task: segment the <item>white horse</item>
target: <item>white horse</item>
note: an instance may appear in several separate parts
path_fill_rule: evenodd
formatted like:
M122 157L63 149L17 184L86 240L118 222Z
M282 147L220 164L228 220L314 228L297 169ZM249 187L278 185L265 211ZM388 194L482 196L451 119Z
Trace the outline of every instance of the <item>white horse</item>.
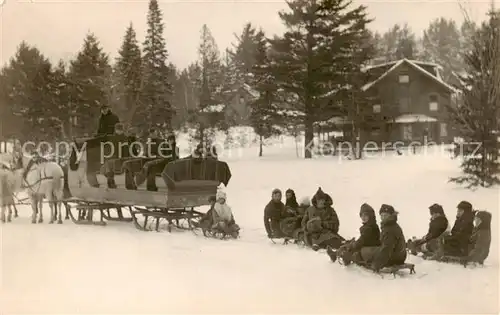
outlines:
M55 162L47 161L43 161L39 163L29 163L32 158L21 154L12 153L12 160L16 166L14 172L15 191L25 190L31 203L32 209L32 223L37 223L37 213L38 215L38 223L43 223L43 214L42 209L43 199L47 198L51 211L51 219L49 223L53 223L57 219L57 224L62 224L62 217L61 202L63 198L64 176L64 172L60 165Z

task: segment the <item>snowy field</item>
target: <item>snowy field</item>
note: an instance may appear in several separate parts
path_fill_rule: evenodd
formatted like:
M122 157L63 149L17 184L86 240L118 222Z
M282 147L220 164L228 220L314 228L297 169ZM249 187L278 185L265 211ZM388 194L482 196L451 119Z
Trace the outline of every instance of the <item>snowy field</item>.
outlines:
M68 220L62 225L33 225L29 223L30 209L20 208L20 216L12 224L1 225L1 271L0 314L94 314L225 313L229 314L252 313L312 314L319 313L498 313L498 223L499 195L497 189L469 191L447 183L448 178L458 174L458 162L443 154L374 157L361 161L341 161L333 156L308 160L296 159L294 146L277 147L265 149L265 157L258 160L256 148L249 148L228 159L233 175L227 191L228 200L242 229L240 240L221 241L182 231L169 233L140 232L130 223L110 223L107 227L74 225ZM400 212L399 221L407 238L425 235L429 219L428 206L434 203L442 204L451 223L455 220L456 203L467 199L478 209L486 209L493 213L491 253L483 268L470 269L410 257L409 261L416 264L417 276L390 280L357 270L348 270L338 264L331 263L325 254L289 245L273 244L267 239L263 224L263 207L269 201L272 188L294 188L298 197L313 194L319 186L331 195L340 220L340 233L345 237L358 237L359 223L358 208L364 201L377 208L383 203L392 204Z

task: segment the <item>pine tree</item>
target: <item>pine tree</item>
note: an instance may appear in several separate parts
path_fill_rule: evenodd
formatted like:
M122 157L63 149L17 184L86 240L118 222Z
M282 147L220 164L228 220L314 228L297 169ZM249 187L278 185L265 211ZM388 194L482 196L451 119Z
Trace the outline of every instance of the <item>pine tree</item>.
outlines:
M473 49L464 54L468 74L461 77L462 81L461 93L462 101L457 107L450 107L453 120L457 126L462 138L474 145L464 145L464 158L461 168L464 175L451 179L452 182L468 184L468 188L479 186L486 187L499 184L500 165L498 159L500 147L497 139L499 127L500 105L500 13L491 10L489 14L489 20L483 23L482 27L477 31L472 39Z
M46 140L51 140L54 136L52 132L51 117L53 111L51 107L49 86L51 77L51 63L37 48L29 46L26 42L22 42L19 46L15 56L11 59L9 64L4 68L3 75L5 81L6 101L8 105L11 117L18 117L17 123L18 123L16 136L22 140L29 140L33 141Z
M89 33L85 38L81 51L77 55L76 59L71 61L68 75L70 84L71 94L71 107L70 111L75 114L73 136L91 136L96 132L97 128L100 106L108 105L107 85L109 81L110 68L108 55L103 51L97 38L93 33Z
M119 55L116 61L115 70L117 77L119 86L118 99L121 105L122 117L125 125L132 125L138 128L146 122L147 115L144 111L145 107L140 105L140 96L142 85L142 62L141 51L136 37L136 33L131 22L126 31L122 45L118 53Z
M424 32L422 42L423 48L422 55L422 59L426 61L434 62L442 66L443 70L441 74L445 82L450 82L455 73L459 73L463 69L460 46L461 48L461 40L460 33L456 24L453 20L447 20L443 18L433 20Z
M303 121L305 128L305 158L312 158L311 146L313 142L313 124L318 121L326 120L338 110L334 106L347 98L351 85L349 73L356 71L359 66L354 67L352 62L354 47L359 46L359 34L366 32L366 25L370 22L366 17L366 8L361 6L350 9L351 2L344 0L317 0L313 1L295 0L287 3L291 13L280 12L280 17L287 26L287 30L283 37L271 40L273 53L273 71L280 88L293 97L295 109L303 113ZM365 62L359 60L361 64ZM336 102L331 101L336 98Z
M275 126L279 124L278 105L278 88L275 83L275 79L271 70L271 62L268 56L268 43L263 31L259 31L255 36L254 40L256 45L254 55L254 64L251 70L253 74L253 80L252 85L259 96L250 104L251 109L250 122L255 132L259 137L259 157L263 156L263 152L264 140L272 135L280 134L280 130Z
M214 129L224 127L224 116L225 106L221 102L221 92L223 81L223 75L220 54L216 43L207 25L203 25L201 32L200 44L198 49L199 57L198 65L199 69L199 75L196 79L197 92L199 99L199 105L196 113L193 118L193 122L197 125L197 132L194 139L202 143L213 141L213 135Z
M406 24L402 25L397 24L382 35L380 45L382 56L385 62L393 61L405 58L410 59L418 59L419 54L416 37L410 27Z
M164 37L164 27L162 13L159 8L157 0L150 0L147 21L147 32L145 41L143 45L143 65L144 73L143 96L142 100L147 114L148 127L153 127L157 128L161 131L172 131L171 125L174 114L171 103L171 99L173 91L171 82L169 82L170 70L167 63L168 54Z
M53 70L50 88L51 92L53 107L56 111L53 117L56 127L63 139L71 139L73 135L74 114L71 110L71 85L68 80L68 74L66 69L66 65L63 60L59 60L58 65Z

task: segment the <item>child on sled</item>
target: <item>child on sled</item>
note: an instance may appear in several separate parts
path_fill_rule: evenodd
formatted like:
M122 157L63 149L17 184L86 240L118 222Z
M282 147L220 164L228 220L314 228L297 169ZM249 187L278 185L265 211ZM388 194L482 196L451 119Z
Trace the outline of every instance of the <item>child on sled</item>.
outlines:
M376 220L376 215L374 209L369 204L365 203L361 205L359 215L363 225L359 228L360 236L357 240L352 240L347 242L336 251L330 247L327 248L327 253L332 261L336 261L338 255L339 255L343 263L347 265L354 261L354 262L361 261L361 249L380 246L380 230Z
M406 255L406 244L404 235L401 228L397 222L397 213L391 205L383 204L379 211L381 221L380 246L366 246L361 248L356 255L352 255L352 260L357 264L378 272L387 267L398 268L402 265L402 268L410 268L405 265ZM331 258L332 249L328 249L328 252ZM343 256L344 263L347 264L345 256ZM345 249L345 248L343 250L339 249L341 255Z
M222 191L218 191L216 197L216 201L213 208L212 215L212 219L213 221L211 229L235 237L238 235L239 227L235 222L231 207L226 203L226 194Z
M428 230L427 234L423 237L419 239L413 238L407 241L407 247L412 255L416 255L419 253L423 253L424 257L432 258L437 254L439 247L439 242L441 242L445 234L444 232L448 229L448 221L445 214L442 206L438 204L434 204L429 207L430 216L431 216Z

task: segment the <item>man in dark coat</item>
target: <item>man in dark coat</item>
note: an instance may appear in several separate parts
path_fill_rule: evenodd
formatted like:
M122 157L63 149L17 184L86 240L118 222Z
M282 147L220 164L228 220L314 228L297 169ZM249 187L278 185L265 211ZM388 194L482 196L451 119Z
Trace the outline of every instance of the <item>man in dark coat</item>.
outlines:
M282 193L280 189L273 189L271 199L264 209L264 224L267 234L268 238L276 238L283 237L283 234L280 228L280 222L283 218L285 211L285 206L281 200L282 198Z
M362 261L366 262L367 265L370 265L370 268L377 272L386 267L404 264L407 255L406 250L406 243L404 235L401 228L397 222L397 213L391 205L383 204L380 209L379 212L381 219L381 246L377 247L363 247L360 253Z
M340 247L338 252L331 248L327 248L327 253L332 261L336 261L339 254L345 264L349 264L353 260L356 262L362 262L360 251L366 247L376 247L381 245L380 240L380 230L376 220L376 215L374 209L369 204L365 203L361 205L359 215L362 221L362 225L359 229L360 237L356 240L351 241Z
M443 254L446 256L456 256L461 257L467 255L469 243L469 240L472 234L473 228L474 215L473 210L472 204L466 201L461 201L457 206L457 214L455 222L450 235L444 236L444 243Z
M413 255L417 255L420 252L424 253L424 255L429 255L435 253L438 249L439 245L438 244L439 241L438 238L441 237L448 227L448 221L445 214L442 206L438 204L434 204L429 207L430 216L431 216L428 230L427 234L423 237L419 239L410 240L407 242L407 246L410 251Z
M109 106L105 105L104 104L101 108L101 115L99 119L99 124L97 132L97 136L111 135L115 133L115 125L119 122L119 118L110 110Z

